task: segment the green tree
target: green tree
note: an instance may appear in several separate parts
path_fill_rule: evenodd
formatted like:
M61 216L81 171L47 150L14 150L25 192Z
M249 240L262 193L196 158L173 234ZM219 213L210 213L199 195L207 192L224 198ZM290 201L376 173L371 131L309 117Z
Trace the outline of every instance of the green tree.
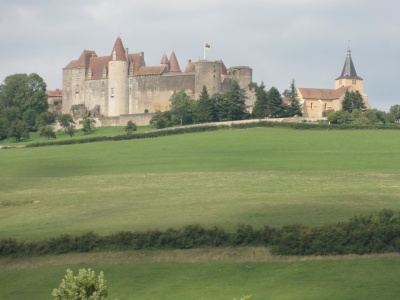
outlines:
M66 127L64 131L64 133L69 135L71 138L75 133L75 127L73 125L69 125L71 126Z
M263 82L262 81L259 87L256 83L252 83L252 89L253 87L256 95L256 99L252 113L255 118L264 118L268 116L269 115L268 106L268 94L266 90L265 91L265 86Z
M228 111L229 105L228 101L225 96L219 93L214 93L216 94L212 95L211 99L213 102L215 107L215 111L216 117L218 121L225 121L229 120L228 117L229 109Z
M269 90L267 98L269 117L276 118L282 117L284 114L284 106L281 94L280 93L277 88L273 87Z
M28 125L29 131L36 131L37 129L36 120L38 116L37 112L34 109L30 108L23 113L22 120Z
M389 112L395 116L397 122L399 122L400 120L400 105L398 104L391 106L389 110Z
M298 96L297 91L295 84L295 80L293 78L290 85L290 89L285 91L284 95L291 101L286 109L287 113L285 114L289 117L298 116L302 116L302 109L300 104L298 100Z
M194 114L194 118L195 122L201 123L212 122L216 120L216 116L214 102L209 96L207 89L205 85L203 85L202 93L201 93L199 98L197 102L195 102Z
M8 76L0 86L0 108L15 107L19 108L22 113L31 108L39 114L47 111L48 107L46 89L46 85L42 78L38 75L33 73L29 75L25 74L16 74Z
M126 123L128 124L124 127L124 129L127 134L131 134L132 132L137 131L137 127L135 123L130 120Z
M150 121L150 125L157 129L160 129L172 126L171 116L171 112L169 111L163 112L157 111Z
M91 133L92 131L95 127L94 124L97 122L92 118L86 117L78 123L82 124L82 130L84 133L85 134Z
M352 91L350 92L347 90L344 97L342 101L342 110L350 113L354 110L364 111L366 108L364 101L359 91Z
M7 133L8 138L13 138L18 142L20 142L21 138L24 139L29 139L29 129L28 125L24 122L20 120L16 120L10 124L8 128Z
M227 120L242 120L248 118L249 114L246 108L245 100L246 100L245 90L240 87L239 83L235 80L233 80L228 90L223 94L226 99L227 103Z
M94 270L81 268L77 276L73 276L73 270L67 269L65 277L60 284L58 288L55 288L51 294L55 300L100 300L107 299L108 293L107 281L105 279L103 271L97 277Z
M347 111L342 111L344 110L338 111L332 111L332 110L327 112L327 120L332 124L346 124L350 123L353 119L351 114Z
M192 102L193 102L183 89L182 89L178 91L174 91L173 94L170 99L171 105L171 111L172 115L176 117L179 121L181 127L184 123L184 120L190 117L192 108L193 106Z
M40 136L46 137L48 139L56 139L56 133L54 131L52 126L47 125L42 127L41 126L40 132Z
M74 127L75 122L71 114L60 114L62 115L58 116L58 121L61 127L63 128L65 134L66 132L67 134L67 130L72 127Z

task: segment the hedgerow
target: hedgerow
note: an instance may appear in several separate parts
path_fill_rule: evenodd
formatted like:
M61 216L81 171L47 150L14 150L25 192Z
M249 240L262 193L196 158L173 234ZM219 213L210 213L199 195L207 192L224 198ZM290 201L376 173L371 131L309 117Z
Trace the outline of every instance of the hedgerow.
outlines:
M206 228L200 225L189 225L179 229L169 229L162 231L156 229L152 230L133 232L119 232L104 236L90 232L79 235L64 234L53 238L35 241L21 241L11 238L0 240L0 257L13 256L35 256L51 254L76 253L84 252L122 250L157 249L187 249L205 247L218 247L263 246L270 247L273 254L282 255L329 255L362 254L393 252L400 252L400 213L395 214L392 210L384 210L375 216L355 216L348 221L335 224L310 227L297 224L288 225L281 228L272 228L267 226L257 229L249 225L241 224L232 232L227 232L221 227Z

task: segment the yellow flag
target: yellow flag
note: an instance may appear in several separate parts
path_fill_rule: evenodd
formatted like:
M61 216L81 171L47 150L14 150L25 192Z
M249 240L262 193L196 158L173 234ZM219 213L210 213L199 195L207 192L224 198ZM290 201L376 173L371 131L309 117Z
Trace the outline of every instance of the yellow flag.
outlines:
M207 43L205 43L205 50L210 50L210 45Z

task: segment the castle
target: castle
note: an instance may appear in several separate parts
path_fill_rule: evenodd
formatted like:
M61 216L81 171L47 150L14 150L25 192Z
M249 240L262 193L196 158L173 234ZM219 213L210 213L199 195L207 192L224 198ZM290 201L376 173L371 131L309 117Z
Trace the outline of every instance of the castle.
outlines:
M231 84L232 80L237 80L240 86L248 91L248 86L252 81L252 68L245 66L232 67L227 69L221 60L200 60L196 62L188 61L185 70L181 71L176 55L173 51L170 58L164 53L159 66L146 66L143 52L130 54L128 48L124 48L121 38L118 36L109 56L98 56L94 50L84 50L79 58L70 62L63 70L63 88L62 113L70 113L72 107L84 106L96 116L113 117L142 114L169 110L169 99L174 91L182 89L193 99L198 99L204 84L210 95L227 90ZM249 96L250 101L255 101Z
M298 88L297 91L299 101L303 109L303 116L308 117L321 118L324 112L331 110L337 111L341 109L346 90L347 91L352 92L359 91L367 108L370 109L371 107L368 102L368 98L363 89L363 79L357 75L351 55L351 50L348 48L345 62L340 76L335 79L335 89L305 88Z

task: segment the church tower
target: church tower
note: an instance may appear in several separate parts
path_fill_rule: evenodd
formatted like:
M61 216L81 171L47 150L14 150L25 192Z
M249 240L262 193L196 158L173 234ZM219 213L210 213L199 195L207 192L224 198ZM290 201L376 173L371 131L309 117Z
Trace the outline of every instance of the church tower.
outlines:
M349 47L347 50L347 54L343 69L341 74L335 81L335 88L337 89L343 86L346 87L353 87L357 90L364 96L363 87L363 79L357 75L352 59L351 55L351 51Z
M111 58L109 62L108 71L109 80L108 89L108 116L118 116L124 114L128 114L128 63L126 50L125 50L120 37L118 37L116 41L111 54Z

